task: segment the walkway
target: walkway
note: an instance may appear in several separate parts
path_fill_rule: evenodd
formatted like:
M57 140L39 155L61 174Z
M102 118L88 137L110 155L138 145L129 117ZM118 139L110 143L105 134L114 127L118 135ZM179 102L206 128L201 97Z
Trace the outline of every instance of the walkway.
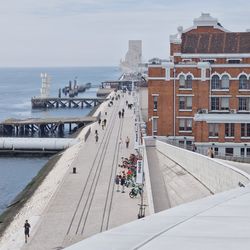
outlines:
M60 249L95 234L128 222L137 219L139 197L134 199L129 198L127 189L125 193L115 192L114 178L117 172L121 171L118 167L122 156L127 157L133 152L134 130L134 116L133 111L126 108L125 101L132 102L132 96L127 96L118 101L114 101L114 105L107 109L108 114L101 117L107 119L107 127L103 130L97 123L93 129L97 129L99 134L99 140L96 144L93 130L86 143L81 143L81 147L72 167L76 167L77 174L72 174L72 168L68 170L62 184L50 202L37 227L32 229L30 242L22 249L33 250ZM125 116L122 120L118 118L118 111L125 108ZM125 146L125 141L126 135L130 137L130 145L127 150ZM123 142L119 144L121 137Z

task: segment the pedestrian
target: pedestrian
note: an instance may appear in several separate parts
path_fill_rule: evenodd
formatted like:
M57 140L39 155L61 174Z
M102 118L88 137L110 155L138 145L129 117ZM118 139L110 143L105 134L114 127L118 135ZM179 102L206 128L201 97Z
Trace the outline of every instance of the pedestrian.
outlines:
M129 146L130 140L128 136L127 137L125 142L126 144L126 148L130 147Z
M95 130L95 135L98 134L98 130Z
M121 111L119 111L118 114L119 118L121 118Z
M105 124L103 119L102 124L102 130L104 130Z
M117 190L115 191L120 192L119 188L120 182L120 180L119 175L116 175L115 179L115 183L117 186Z
M128 101L126 99L126 106L128 106Z
M101 122L101 119L99 118L98 123L100 126Z
M30 227L31 227L29 223L28 224L28 220L26 220L24 226L25 241L25 243L27 243L27 239L29 236Z
M120 183L122 187L122 193L125 193L125 189L124 191L125 187L126 177L123 173L123 176L121 178Z
M98 134L99 133L95 134L95 139L97 144L99 138Z
M120 137L119 141L119 145L122 146L122 138Z
M107 112L105 112L105 116L107 116Z
M105 119L103 120L104 124L104 127L106 127L107 120Z

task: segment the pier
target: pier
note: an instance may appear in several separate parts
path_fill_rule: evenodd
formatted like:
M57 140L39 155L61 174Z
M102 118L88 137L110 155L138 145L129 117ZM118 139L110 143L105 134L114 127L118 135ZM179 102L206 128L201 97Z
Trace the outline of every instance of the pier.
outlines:
M34 97L31 99L32 107L33 109L38 108L79 108L90 107L94 107L100 104L105 101L106 101L106 98L66 98L48 97L44 98L40 97Z
M26 136L53 137L57 137L57 136L61 137L64 135L64 131L66 130L65 126L69 126L67 130L69 133L74 132L79 128L81 128L95 121L99 118L95 117L89 117L75 117L61 118L63 117L55 118L42 118L44 119L36 118L31 118L22 120L16 119L8 119L0 123L0 136Z

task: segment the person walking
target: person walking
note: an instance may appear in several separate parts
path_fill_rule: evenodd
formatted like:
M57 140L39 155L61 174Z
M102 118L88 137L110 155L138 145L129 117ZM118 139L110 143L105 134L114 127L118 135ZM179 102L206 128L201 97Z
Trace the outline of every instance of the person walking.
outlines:
M98 133L96 133L95 136L96 143L97 143L99 138Z
M120 192L119 187L120 183L120 179L119 175L116 175L115 179L115 183L117 186L117 190L115 191Z
M98 123L100 126L101 122L101 119L99 118Z
M126 176L124 174L121 178L120 185L121 183L122 189L122 193L125 193L125 189L124 191L125 187Z
M124 117L124 109L122 109L122 115L121 113L123 119Z
M119 118L121 118L121 111L119 111L118 114Z
M105 124L103 119L102 124L102 130L104 130Z
M104 127L106 127L107 120L105 119L103 120L104 124Z
M25 241L25 243L27 243L27 239L29 236L30 227L31 227L29 223L28 224L28 220L26 220L24 226Z
M126 148L130 147L129 146L130 140L128 136L127 137L125 142L126 144Z

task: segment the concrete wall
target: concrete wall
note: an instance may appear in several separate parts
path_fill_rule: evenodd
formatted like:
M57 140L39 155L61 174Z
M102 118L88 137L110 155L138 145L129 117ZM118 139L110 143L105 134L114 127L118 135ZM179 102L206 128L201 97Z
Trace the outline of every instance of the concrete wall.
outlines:
M219 162L215 159L210 158L206 156L173 146L169 144L156 140L155 144L157 149L163 154L170 158L184 168L195 177L211 190L211 192L216 193L231 189L239 186L239 182L246 184L250 182L250 176L244 172L237 169L227 164Z

